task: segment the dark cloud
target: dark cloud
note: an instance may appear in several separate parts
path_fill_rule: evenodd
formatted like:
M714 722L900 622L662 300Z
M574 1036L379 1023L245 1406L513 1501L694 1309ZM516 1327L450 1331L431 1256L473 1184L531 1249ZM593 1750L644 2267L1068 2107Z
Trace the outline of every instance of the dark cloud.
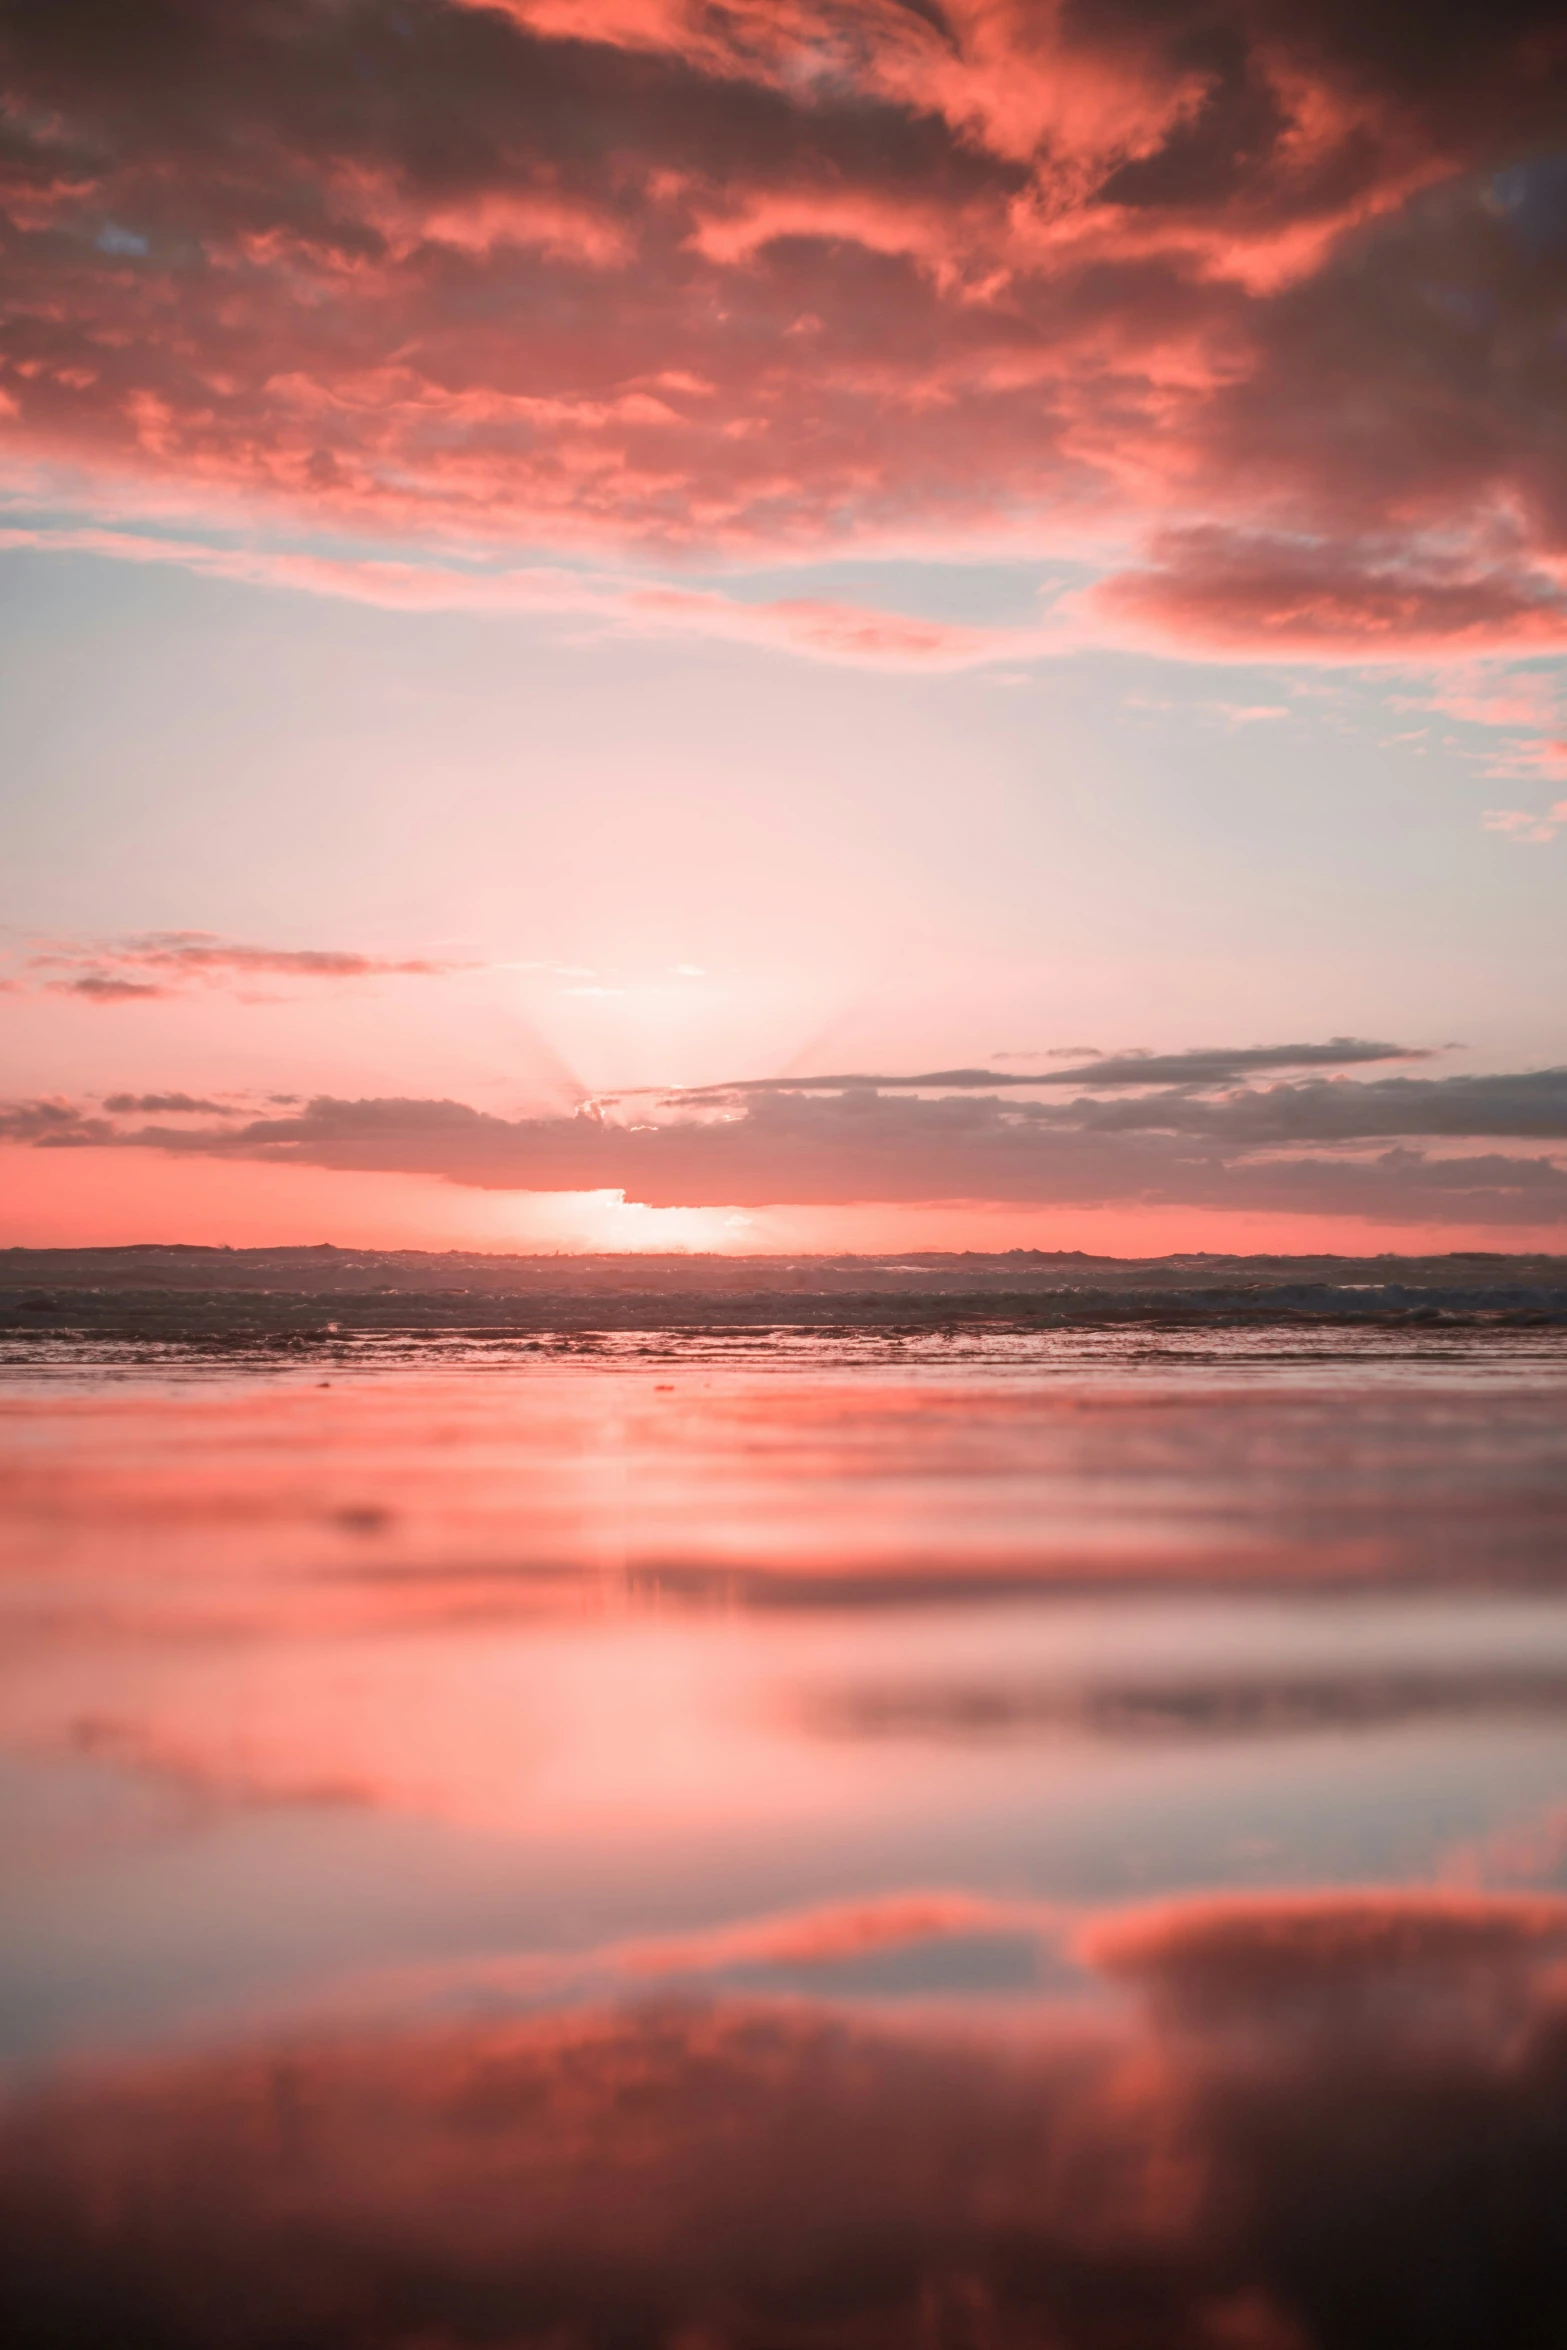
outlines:
M323 2349L415 2342L604 2350L704 2343L736 2350L904 2350L912 2341L1097 2350L1454 2350L1554 2344L1567 2321L1567 2254L1558 2209L1567 2138L1567 2030L1558 1975L1567 1929L1561 1902L1372 1893L1187 1904L1102 1925L1085 1939L1091 1961L1140 1995L1140 2013L1016 2018L1004 2034L902 2025L816 2007L735 2000L292 2045L93 2075L14 2101L0 2127L0 2224L9 2337L19 2350Z
M1550 653L1567 645L1567 602L1556 581L1520 559L1497 561L1468 551L1440 555L1392 542L1372 551L1322 536L1306 543L1206 527L1167 534L1156 544L1154 566L1113 576L1096 591L1096 606L1112 618L1203 645L1213 652L1258 653L1273 647L1281 656L1366 661L1387 650L1406 657L1442 647L1482 655L1498 651Z
M1142 1127L1211 1138L1234 1147L1345 1142L1393 1137L1567 1139L1567 1067L1523 1073L1429 1079L1395 1077L1355 1083L1318 1079L1229 1092L1214 1101L1166 1093L1131 1102L1084 1105L1081 1115L1096 1131Z
M1171 1054L1139 1053L1095 1056L1090 1068L1053 1071L1033 1082L1051 1086L1129 1087L1147 1085L1221 1086L1257 1073L1288 1068L1344 1067L1395 1060L1408 1061L1431 1057L1424 1049L1354 1038L1334 1037L1325 1042L1242 1048L1193 1048Z
M1468 18L1263 0L1081 0L1066 9L977 0L926 10L883 0L647 0L625 7L588 0L144 0L12 0L0 23L0 66L11 101L0 151L8 432L22 462L84 469L349 525L685 547L818 545L894 529L904 541L1028 519L1042 543L1095 517L1165 524L1153 558L1110 585L1100 622L1172 638L1310 654L1561 643L1567 492L1556 425L1566 393L1558 156L1567 143L1567 45L1557 9L1518 5ZM866 622L826 621L847 658ZM940 631L897 657L949 658Z
M138 1114L147 1115L202 1114L222 1117L235 1114L231 1108L221 1103L177 1092L141 1094L120 1093L105 1097L103 1107L109 1113L119 1115Z
M1194 1048L1171 1054L1132 1053L1088 1055L1090 1065L1036 1074L1000 1073L988 1068L953 1069L909 1075L843 1074L747 1080L668 1097L693 1101L726 1093L861 1088L880 1090L980 1090L1080 1086L1111 1088L1168 1085L1216 1086L1262 1071L1303 1067L1340 1067L1391 1060L1416 1060L1431 1057L1422 1049L1341 1037L1323 1043L1244 1048ZM998 1055L998 1059L1036 1056Z
M541 1191L617 1190L652 1206L753 1206L903 1201L1179 1205L1498 1226L1543 1226L1567 1221L1567 1169L1551 1157L1503 1150L1427 1152L1412 1144L1567 1138L1567 1070L1483 1078L1308 1079L1262 1088L1149 1087L1132 1098L1040 1102L993 1090L928 1096L856 1086L836 1093L758 1089L734 1102L693 1101L653 1120L626 1122L589 1104L576 1114L503 1117L451 1100L319 1097L271 1116L174 1126L99 1118L60 1104L20 1105L10 1113L16 1138L55 1148L95 1142L344 1170L425 1174L481 1189Z
M47 992L78 996L88 1000L104 1003L155 999L165 997L171 990L151 982L123 978L106 972L90 971L71 978L45 981Z
M30 1145L61 1146L112 1143L118 1132L109 1119L82 1112L76 1105L45 1099L0 1106L0 1140Z
M223 940L206 933L154 933L127 941L118 951L118 960L141 967L183 975L221 973L335 978L393 974L426 976L442 974L454 966L424 958L383 958L350 951L276 949Z

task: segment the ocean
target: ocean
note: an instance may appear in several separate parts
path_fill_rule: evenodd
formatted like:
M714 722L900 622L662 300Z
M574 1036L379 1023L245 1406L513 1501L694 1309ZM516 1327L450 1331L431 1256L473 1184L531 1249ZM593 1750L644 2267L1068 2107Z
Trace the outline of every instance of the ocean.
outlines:
M1403 2350L1561 2343L1567 2329L1567 1259L895 1259L509 1259L173 1250L0 1253L0 2237L11 2342L46 2350L1054 2350Z

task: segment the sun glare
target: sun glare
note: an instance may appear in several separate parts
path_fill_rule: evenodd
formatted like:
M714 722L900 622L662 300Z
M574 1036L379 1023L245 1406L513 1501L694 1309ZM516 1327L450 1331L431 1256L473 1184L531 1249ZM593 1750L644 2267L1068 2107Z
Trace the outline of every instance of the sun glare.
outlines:
M578 1205L582 1230L576 1245L614 1253L680 1251L721 1253L754 1245L756 1234L755 1218L730 1208L659 1208L627 1200L621 1191L581 1194Z

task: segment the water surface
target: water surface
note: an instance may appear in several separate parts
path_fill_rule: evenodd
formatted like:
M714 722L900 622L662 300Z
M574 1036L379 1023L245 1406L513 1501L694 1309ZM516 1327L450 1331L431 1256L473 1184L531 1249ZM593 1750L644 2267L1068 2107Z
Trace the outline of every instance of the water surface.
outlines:
M6 1923L0 1959L0 2214L19 2341L68 2345L641 2345L700 2350L903 2344L1289 2350L1567 2340L1567 1507L1567 1338L1553 1329L809 1330L636 1328L518 1346L478 1334L337 1333L304 1358L216 1360L113 1330L26 1344L0 1386L0 1850Z

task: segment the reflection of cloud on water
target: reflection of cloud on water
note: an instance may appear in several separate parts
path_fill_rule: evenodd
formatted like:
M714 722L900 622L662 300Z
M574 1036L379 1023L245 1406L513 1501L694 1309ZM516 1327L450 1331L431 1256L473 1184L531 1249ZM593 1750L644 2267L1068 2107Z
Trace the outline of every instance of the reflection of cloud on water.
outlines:
M831 1735L967 1742L1066 1733L1133 1742L1263 1738L1380 1731L1425 1721L1473 1718L1559 1719L1567 1713L1567 1672L1485 1669L1468 1672L1372 1671L1346 1669L1318 1674L1283 1672L1261 1678L1209 1677L1092 1684L1010 1682L1000 1678L942 1682L868 1683L814 1695L799 1709L806 1726Z
M270 1774L247 1752L243 1739L232 1734L226 1748L215 1753L162 1736L149 1724L108 1714L82 1714L69 1723L63 1742L69 1750L134 1774L184 1798L189 1816L197 1819L237 1807L348 1807L371 1805L376 1799L373 1788L345 1777Z
M1459 1841L1443 1856L1442 1874L1449 1882L1468 1886L1548 1885L1567 1869L1567 1804L1557 1800L1519 1818L1505 1819L1484 1835Z
M23 2350L232 2344L233 2350L425 2343L705 2350L1035 2350L1442 2350L1560 2340L1567 2282L1558 2193L1567 2146L1567 1903L1446 1893L1196 1901L1103 1922L1083 1939L1086 1956L1143 1995L1140 2011L1039 2012L1029 2027L915 2029L790 2002L722 2001L291 2045L72 2082L14 2106L0 2134L0 2239Z
M516 2017L555 2007L648 1996L707 1997L738 1992L864 1999L968 1997L998 1993L1036 1998L1041 1988L1082 1993L1086 1978L1072 1943L1083 1913L1068 1904L929 1889L803 1907L562 1951L526 1951L410 1965L381 1965L305 1994L303 2003L281 2013L319 2020Z

